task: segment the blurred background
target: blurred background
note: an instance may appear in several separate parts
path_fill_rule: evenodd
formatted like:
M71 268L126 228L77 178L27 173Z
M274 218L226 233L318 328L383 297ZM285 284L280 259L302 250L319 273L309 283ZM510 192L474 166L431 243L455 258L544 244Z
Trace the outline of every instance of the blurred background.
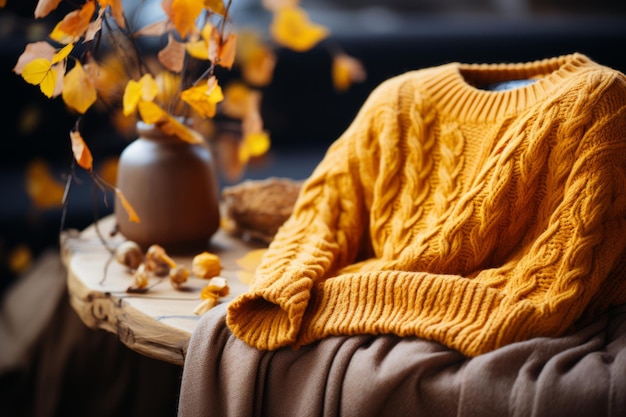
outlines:
M309 13L310 19L331 29L331 37L309 52L298 53L279 48L273 82L263 89L262 115L273 144L268 155L253 160L238 178L221 176L222 187L246 179L257 179L275 176L302 179L307 177L322 157L327 147L344 131L372 89L387 78L407 71L456 61L469 63L522 62L576 52L584 53L597 62L626 72L626 2L621 0L301 0L301 4ZM0 314L3 310L4 296L26 275L40 279L53 272L63 284L64 270L57 264L37 264L43 253L57 253L60 227L81 229L112 211L112 197L105 199L80 169L68 196L65 218L60 203L71 166L71 151L68 133L76 120L60 99L47 100L36 87L29 85L12 71L27 42L44 39L60 15L34 21L35 0L8 0L0 12L0 94L4 103L0 112L0 135L3 145L0 156ZM60 308L50 326L41 318L42 334L29 340L31 352L6 373L0 372L0 415L5 405L30 404L36 399L49 398L49 415L72 415L78 398L92 407L101 406L99 415L138 415L175 415L179 369L119 349L118 341L104 332L88 332L69 308ZM83 133L95 157L95 168L101 176L114 182L117 155L133 138L113 128L107 115L89 112ZM368 77L341 93L333 88L331 77L331 53L339 48L362 62ZM271 16L261 5L261 0L234 0L232 14L237 26L267 29ZM159 11L161 0L123 2L132 19L149 19L151 11ZM117 400L106 402L102 392L85 394L81 369L88 369L90 379L102 382L93 390L117 388ZM94 352L107 357L99 369L93 365ZM12 408L13 415L31 415L32 405L24 409ZM121 405L127 412L120 414L105 411ZM62 352L58 340L68 341ZM150 391L143 398L136 390ZM33 310L44 308L33 304Z
M434 0L304 0L300 3L309 13L311 20L331 29L331 37L311 51L300 53L279 49L274 81L263 91L262 113L272 140L272 149L263 159L253 161L244 173L244 178L262 178L272 175L303 179L310 173L326 148L347 126L370 91L383 80L405 71L453 61L472 62L515 62L538 59L576 51L585 53L598 62L625 71L626 57L620 50L626 39L626 2L617 0ZM67 133L76 119L59 100L46 100L36 87L26 84L12 69L27 42L44 38L60 15L44 19L32 19L36 1L8 0L4 9L0 9L0 80L5 109L1 112L3 145L0 160L0 294L46 248L57 244L62 211L58 203L70 167L71 155ZM105 178L114 178L116 156L130 139L114 130L106 117L89 114L89 144L94 154L97 168ZM82 229L98 217L113 210L102 198L95 198L91 183L86 180L71 187L64 227ZM332 87L329 49L338 47L361 61L367 73L367 79L344 92L337 92ZM262 6L260 0L234 0L232 15L238 27L251 26L266 30L271 16ZM160 1L125 1L131 19L149 18L150 10L159 11Z

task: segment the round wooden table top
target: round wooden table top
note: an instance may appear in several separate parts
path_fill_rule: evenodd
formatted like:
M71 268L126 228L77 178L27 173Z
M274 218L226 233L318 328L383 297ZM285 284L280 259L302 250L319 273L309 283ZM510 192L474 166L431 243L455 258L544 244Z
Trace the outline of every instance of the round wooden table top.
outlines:
M207 284L208 280L190 275L188 281L176 290L167 278L151 277L146 291L142 293L127 291L133 284L132 271L116 261L107 247L114 248L125 240L122 235L110 236L115 224L113 216L109 216L80 232L64 232L61 238L61 257L68 271L68 288L71 305L88 327L104 329L117 335L122 342L132 349L147 356L179 365L183 365L190 337L200 317L193 310L201 303L200 292ZM265 245L246 242L219 229L213 237L207 250L218 255L222 266L221 276L227 279L230 290L229 296L221 298L219 302L227 302L247 290L255 265L250 259L258 259L258 252L264 251ZM172 256L178 265L185 265L191 270L192 256L182 257Z

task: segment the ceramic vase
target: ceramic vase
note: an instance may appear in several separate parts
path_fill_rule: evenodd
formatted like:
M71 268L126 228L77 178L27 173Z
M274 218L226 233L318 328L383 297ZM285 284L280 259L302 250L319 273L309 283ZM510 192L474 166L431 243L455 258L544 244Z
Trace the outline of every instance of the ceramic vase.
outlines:
M118 167L117 185L140 218L140 223L131 222L127 213L117 197L114 209L118 230L125 238L135 241L145 249L152 244L160 244L171 254L193 254L207 249L211 238L218 229L220 220L219 201L219 187L213 158L208 145L188 143L174 136L166 134L154 126L139 122L137 126L137 138L126 147L120 155Z

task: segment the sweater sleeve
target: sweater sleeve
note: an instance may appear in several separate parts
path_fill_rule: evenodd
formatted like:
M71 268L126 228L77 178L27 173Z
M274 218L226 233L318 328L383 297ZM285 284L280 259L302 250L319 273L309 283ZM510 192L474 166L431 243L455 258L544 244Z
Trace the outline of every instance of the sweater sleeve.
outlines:
M395 95L392 81L387 81L374 90L344 134L331 145L326 154L309 179L305 181L291 216L279 230L257 270L249 291L235 299L229 306L227 319L229 327L237 337L258 348L272 350L295 342L311 295L311 290L315 283L328 278L330 274L357 260L363 248L367 247L368 211L368 192L363 184L362 171L371 172L375 169L378 152L374 131L381 119L379 112L392 112L393 106L389 103Z

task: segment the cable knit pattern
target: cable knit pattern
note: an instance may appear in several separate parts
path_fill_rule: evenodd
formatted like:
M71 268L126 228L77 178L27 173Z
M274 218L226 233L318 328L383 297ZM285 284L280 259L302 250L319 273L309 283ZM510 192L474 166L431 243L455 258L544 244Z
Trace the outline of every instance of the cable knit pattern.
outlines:
M577 53L528 63L496 64L450 64L409 72L384 82L373 91L348 129L330 148L302 189L292 215L279 231L264 258L248 291L229 304L227 323L235 335L258 349L301 346L331 335L394 334L436 340L471 357L517 341L540 336L560 336L586 318L626 299L626 76ZM490 91L483 86L516 79L533 79L533 83L505 91Z

